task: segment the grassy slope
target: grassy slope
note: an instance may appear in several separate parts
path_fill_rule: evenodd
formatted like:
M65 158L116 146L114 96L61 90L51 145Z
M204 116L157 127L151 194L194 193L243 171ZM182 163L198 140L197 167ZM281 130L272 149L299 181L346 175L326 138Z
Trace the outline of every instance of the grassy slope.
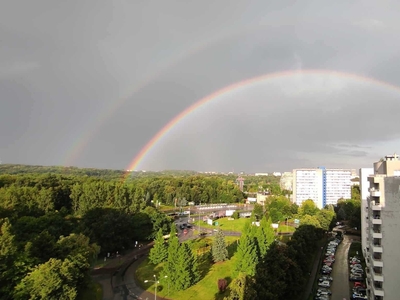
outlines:
M218 280L222 278L227 279L228 285L237 274L234 272L235 258L233 255L236 250L236 244L235 242L237 238L233 237L226 237L226 242L230 244L228 248L231 259L221 263L213 264L210 259L205 256L199 256L199 265L201 276L201 280L195 285L184 291L174 292L170 292L170 295L167 297L168 291L168 286L162 283L162 279L161 278L157 293L160 297L166 297L170 299L199 299L200 294L202 299L221 299L228 294L228 291L222 294L219 293L217 284ZM152 265L147 258L138 268L135 275L138 283L143 288L154 294L154 285L151 283L144 283L144 280L153 278L154 273L158 276L162 268L162 263L156 266ZM199 249L196 245L197 243L204 244L204 241L199 241L193 244L193 249ZM212 243L212 239L206 238L206 243Z

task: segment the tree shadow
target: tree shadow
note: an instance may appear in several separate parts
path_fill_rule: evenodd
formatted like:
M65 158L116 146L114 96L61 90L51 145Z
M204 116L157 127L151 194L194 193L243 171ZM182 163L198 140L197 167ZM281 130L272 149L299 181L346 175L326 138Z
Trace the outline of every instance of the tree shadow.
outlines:
M209 272L211 268L212 264L211 253L209 252L198 256L198 267L200 279L198 280L202 280Z
M233 255L234 255L237 250L238 242L236 241L234 242L233 242L229 245L227 246L228 254L228 259L231 259Z

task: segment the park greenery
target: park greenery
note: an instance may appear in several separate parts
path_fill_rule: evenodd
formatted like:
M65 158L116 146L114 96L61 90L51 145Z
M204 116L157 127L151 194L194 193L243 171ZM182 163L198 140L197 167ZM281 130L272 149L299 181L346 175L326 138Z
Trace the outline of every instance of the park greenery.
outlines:
M340 200L336 207L328 206L322 209L317 208L312 200L306 201L299 207L288 199L288 193L279 189L279 176L244 176L246 181L243 194L236 183L236 175L210 175L188 171L134 172L128 176L123 170L107 170L11 165L0 165L0 299L80 299L93 284L89 273L97 259L130 250L137 241L156 241L145 266L140 266L145 274L157 274L174 295L185 299L185 293L220 299L298 299L308 274L310 262L318 241L333 225L336 220L348 220L355 228L360 222L360 199ZM175 207L189 202L200 203L244 203L245 196L258 191L266 191L270 194L264 206L255 205L251 218L243 219L236 213L235 218L226 222L221 219L220 229L212 242L203 237L195 241L180 243L177 237L173 219L160 210L160 205ZM273 222L292 228L297 227L290 240L285 244L278 241L272 226ZM221 230L227 230L242 232L239 241L233 243ZM229 287L220 295L216 284L218 279L226 279ZM171 238L166 242L163 236L169 233ZM298 219L300 223L294 226L293 219Z
M121 171L52 167L2 166L0 178L0 299L25 299L31 297L37 299L74 299L84 293L86 287L91 285L89 271L97 258L123 252L133 247L136 241L153 240L157 234L167 234L170 230L172 219L160 211L157 204L162 201L172 205L176 199L185 195L188 200L239 202L244 198L235 183L223 177L194 175L184 176L177 171L178 175L160 174L149 176L139 176L121 180ZM187 253L183 245L179 253ZM187 256L183 261L191 261Z
M185 286L176 287L169 295L172 299L178 299L201 292L203 297L229 300L246 299L299 299L306 284L313 260L313 255L318 247L318 241L324 237L326 231L334 221L335 215L332 207L318 209L312 200L307 201L296 210L285 197L281 198L272 197L272 201L280 201L288 205L288 217L303 220L311 220L311 224L300 224L287 244L279 242L272 226L273 221L268 211L268 204L264 208L255 205L251 218L228 219L228 218L219 219L218 229L211 242L208 237L198 238L195 243L202 244L206 251L193 251L193 241L182 243L180 247L187 243L192 252L197 258L199 274L198 278ZM174 276L165 270L171 260L177 260L177 245L173 244L172 248L175 255L163 260L152 259L144 262L139 268L137 275L139 282L151 274L157 274L160 278ZM234 222L237 228L242 233L237 243L227 245L222 230L230 229L235 227ZM170 248L171 241L166 242L158 235L155 243L164 245L164 249ZM226 291L220 292L217 285L224 278L228 284ZM167 292L167 283L164 279L159 295L166 296ZM165 256L165 250L151 250ZM187 269L191 268L190 259L187 259L188 263ZM144 286L150 290L155 287L149 286ZM214 284L210 284L210 280L215 280ZM185 267L175 267L180 270ZM156 256L151 253L150 258ZM202 247L197 245L196 250ZM231 270L227 275L226 270ZM153 247L159 248L158 244Z
M219 262L226 261L228 258L228 251L226 246L225 237L225 236L222 230L220 229L215 237L212 247L212 253L213 261L215 262Z

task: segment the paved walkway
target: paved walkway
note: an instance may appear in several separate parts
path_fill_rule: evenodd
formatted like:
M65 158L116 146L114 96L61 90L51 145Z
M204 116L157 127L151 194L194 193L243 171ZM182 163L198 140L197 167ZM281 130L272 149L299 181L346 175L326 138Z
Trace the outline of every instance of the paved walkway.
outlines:
M129 253L118 258L110 259L107 262L105 266L92 270L91 274L94 280L102 285L103 289L103 299L106 300L134 299L139 299L148 300L153 299L155 295L144 290L136 285L134 278L137 266L141 263L154 243L154 241L141 247L136 248ZM189 231L187 235L180 234L180 241L182 241L198 237L193 235L193 231ZM224 231L226 236L240 236L239 232ZM157 295L157 299L162 300L167 300L163 298ZM206 230L206 228L201 227L202 230ZM212 233L209 235L213 235L213 231Z

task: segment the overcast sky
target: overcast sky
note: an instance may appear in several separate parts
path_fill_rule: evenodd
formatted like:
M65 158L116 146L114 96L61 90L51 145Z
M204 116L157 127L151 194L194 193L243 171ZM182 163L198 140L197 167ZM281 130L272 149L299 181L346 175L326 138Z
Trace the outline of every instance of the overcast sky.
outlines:
M369 167L382 156L400 151L400 88L352 77L327 73L311 73L305 70L317 69L356 74L400 87L400 3L396 1L243 1L230 0L208 1L75 0L65 1L43 0L2 0L0 12L0 159L3 163L46 165L71 165L85 167L125 169L151 138L179 113L197 101L225 87L249 78L290 70L297 71L297 75L276 77L245 86L218 97L185 118L160 140L137 167L146 170L185 169L204 171L238 171L255 172L286 171L296 168L321 166L351 168Z

